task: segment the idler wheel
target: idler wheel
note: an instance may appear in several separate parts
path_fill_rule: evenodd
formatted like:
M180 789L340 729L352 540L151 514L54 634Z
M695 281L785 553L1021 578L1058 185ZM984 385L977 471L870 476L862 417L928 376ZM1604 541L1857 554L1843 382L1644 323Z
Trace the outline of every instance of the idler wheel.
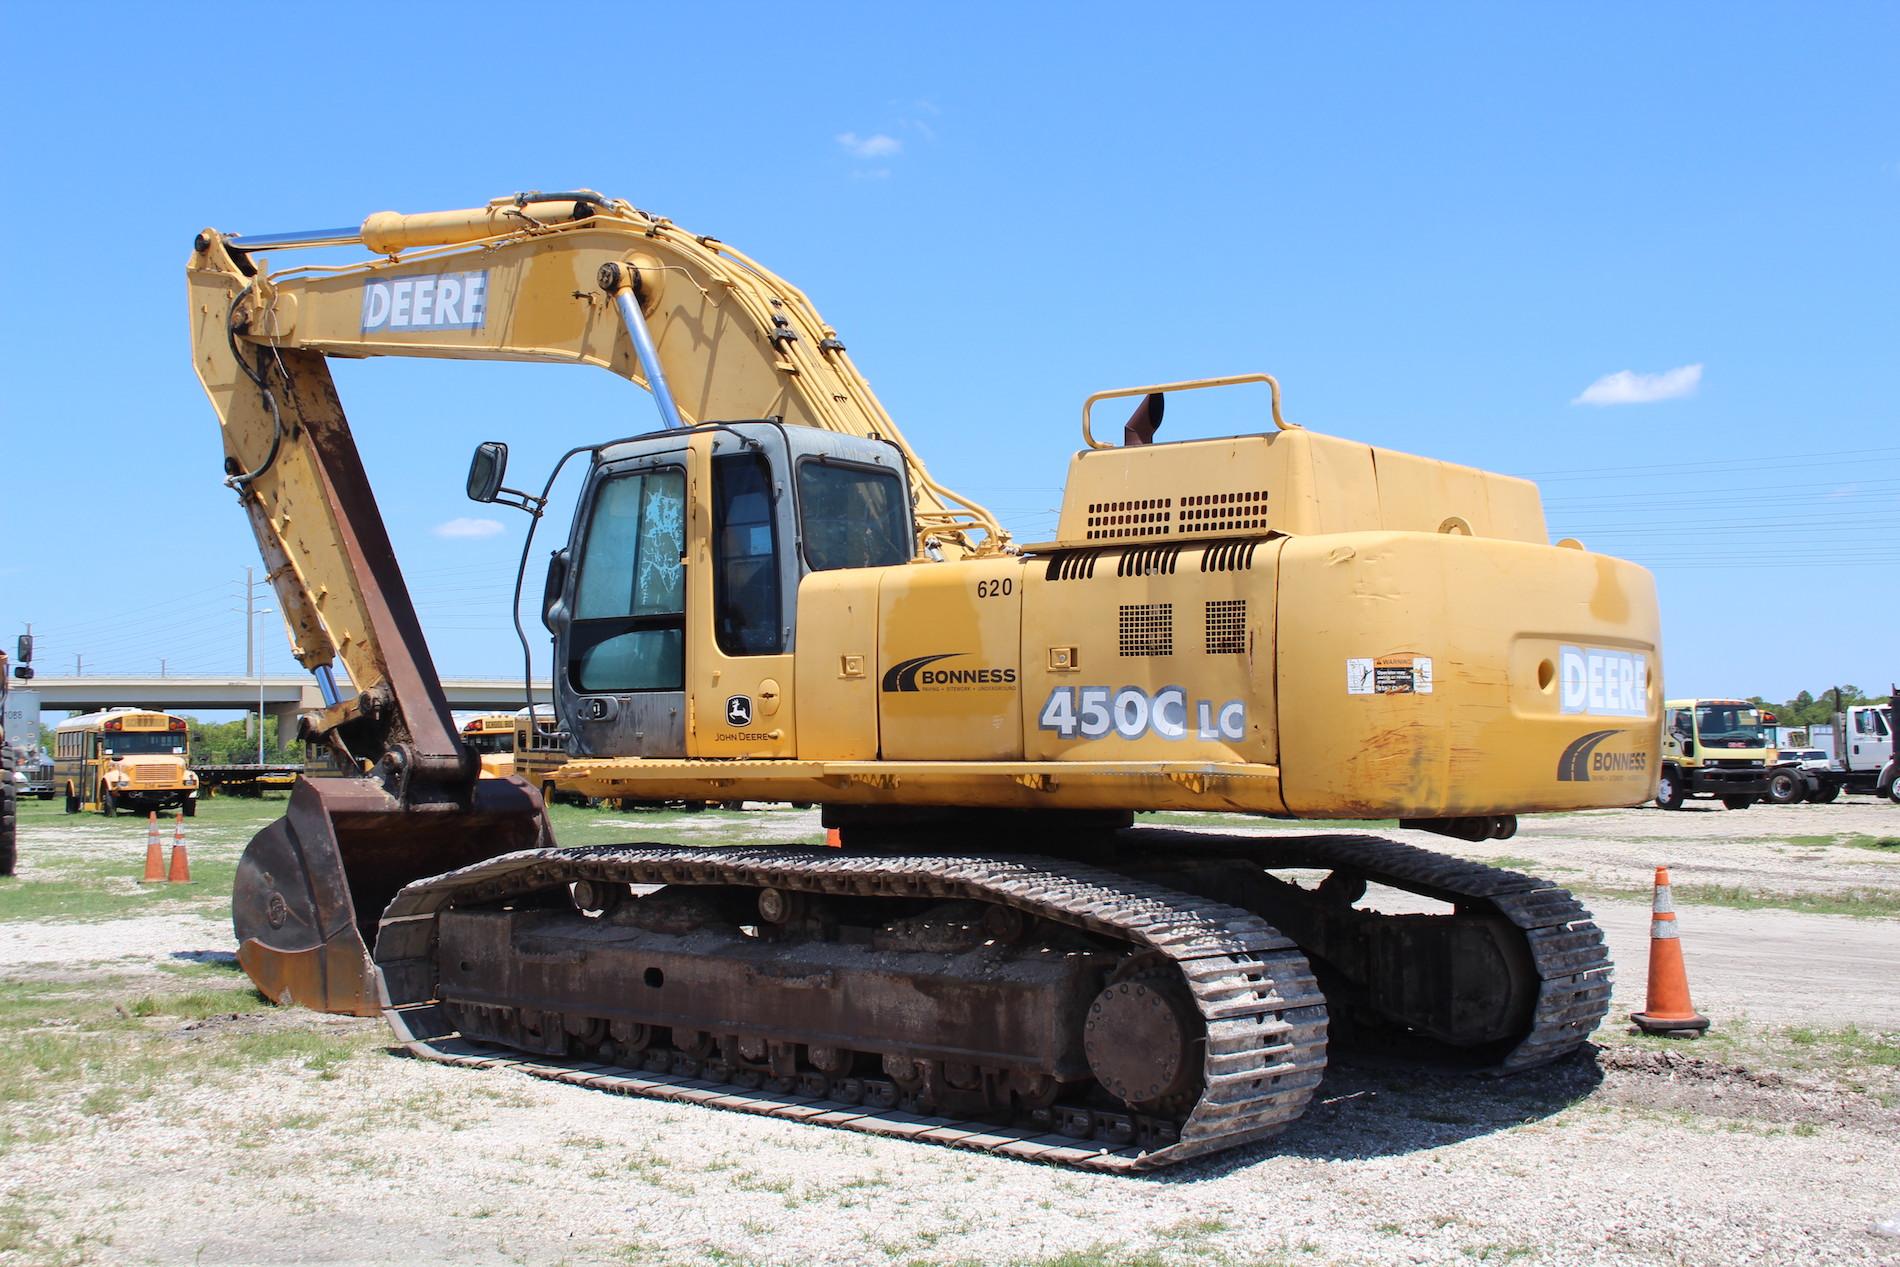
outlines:
M1084 1048L1093 1075L1106 1090L1131 1107L1151 1106L1192 1090L1198 1074L1196 1032L1199 1028L1193 1007L1168 975L1145 974L1111 982L1091 1003L1084 1028Z

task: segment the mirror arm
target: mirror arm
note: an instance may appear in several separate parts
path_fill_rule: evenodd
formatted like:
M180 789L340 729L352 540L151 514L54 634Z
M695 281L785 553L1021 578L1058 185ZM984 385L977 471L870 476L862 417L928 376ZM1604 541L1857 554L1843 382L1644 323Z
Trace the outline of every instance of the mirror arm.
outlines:
M502 505L517 509L538 517L547 503L547 499L524 491L503 487L497 489L496 495L489 504Z

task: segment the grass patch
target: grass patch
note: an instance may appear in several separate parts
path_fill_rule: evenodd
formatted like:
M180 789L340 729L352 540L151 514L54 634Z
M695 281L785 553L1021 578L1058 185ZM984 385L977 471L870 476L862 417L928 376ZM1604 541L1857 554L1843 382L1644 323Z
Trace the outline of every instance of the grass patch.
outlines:
M258 1030L256 1026L269 1005L247 984L166 991L152 988L153 978L116 977L84 983L0 979L0 1113L69 1097L86 1115L108 1116L152 1096L162 1083L177 1078L238 1084L261 1064L290 1061L327 1079L347 1060L378 1047L385 1037L376 1027L326 1032L292 1028ZM251 1018L249 1025L180 1034L180 1023L232 1015Z
M133 1017L171 1016L191 1020L201 1020L212 1016L254 1011L268 1002L253 988L247 985L213 990L196 990L181 994L147 994L127 1004L127 1009Z
M1900 1069L1900 1032L1868 1031L1852 1024L1833 1028L1802 1026L1759 1027L1742 1018L1716 1025L1692 1043L1661 1037L1626 1033L1607 1028L1598 1032L1596 1041L1699 1056L1714 1061L1750 1067L1798 1071L1817 1070L1850 1082L1862 1074L1878 1073L1878 1080L1890 1080L1892 1075L1878 1072Z
M325 1079L334 1078L336 1068L361 1052L380 1046L384 1035L375 1033L347 1038L301 1030L284 1030L275 1032L243 1034L237 1037L226 1054L221 1053L213 1059L213 1065L229 1070L241 1070L260 1064L281 1061L294 1061Z
M1132 1252L1123 1247L1098 1245L1085 1250L1064 1252L1053 1257L1022 1261L1022 1267L1169 1267L1169 1260L1161 1254L1150 1251Z
M1838 838L1833 843L1842 847L1872 850L1900 856L1900 836L1890 835L1877 836L1862 833Z
M1678 911L1696 905L1715 906L1744 910L1783 910L1795 913L1845 915L1863 918L1900 918L1900 893L1868 889L1854 889L1831 893L1763 893L1738 885L1701 885L1677 883L1672 888ZM1572 885L1573 891L1582 894L1648 903L1653 896L1653 890L1591 885Z
M84 864L48 878L18 878L0 882L0 922L45 919L79 922L94 922L160 913L187 913L195 907L226 903L235 877L235 864L193 864L194 883L187 885L136 885L136 872L90 859Z

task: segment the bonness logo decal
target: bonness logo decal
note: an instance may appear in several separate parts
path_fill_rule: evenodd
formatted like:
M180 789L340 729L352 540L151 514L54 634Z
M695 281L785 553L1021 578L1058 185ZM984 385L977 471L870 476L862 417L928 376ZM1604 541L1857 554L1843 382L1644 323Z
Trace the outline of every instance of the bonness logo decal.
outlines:
M1648 752L1606 752L1598 750L1606 741L1632 733L1624 730L1603 730L1587 733L1564 748L1557 765L1557 780L1586 782L1601 779L1615 780L1640 778L1648 773Z
M942 653L906 659L890 667L883 676L881 683L883 692L916 692L930 690L1005 690L1014 688L1017 681L1017 670L1013 668L933 668L939 662L969 653Z

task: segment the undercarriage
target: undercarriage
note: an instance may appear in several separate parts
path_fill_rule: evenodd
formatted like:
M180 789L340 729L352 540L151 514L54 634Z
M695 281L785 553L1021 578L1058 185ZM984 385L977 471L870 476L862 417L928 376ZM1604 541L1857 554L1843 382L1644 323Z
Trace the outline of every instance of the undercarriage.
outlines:
M1546 882L1368 837L1227 836L1129 830L1091 843L1088 862L1025 854L900 854L838 850L642 846L536 850L508 855L406 886L386 910L374 950L387 1018L417 1055L461 1065L503 1065L566 1082L1111 1171L1153 1168L1269 1137L1300 1116L1322 1077L1329 1042L1398 1041L1501 1073L1544 1064L1579 1047L1607 1010L1610 972L1600 933L1571 896ZM1368 886L1400 891L1431 913L1371 909Z

